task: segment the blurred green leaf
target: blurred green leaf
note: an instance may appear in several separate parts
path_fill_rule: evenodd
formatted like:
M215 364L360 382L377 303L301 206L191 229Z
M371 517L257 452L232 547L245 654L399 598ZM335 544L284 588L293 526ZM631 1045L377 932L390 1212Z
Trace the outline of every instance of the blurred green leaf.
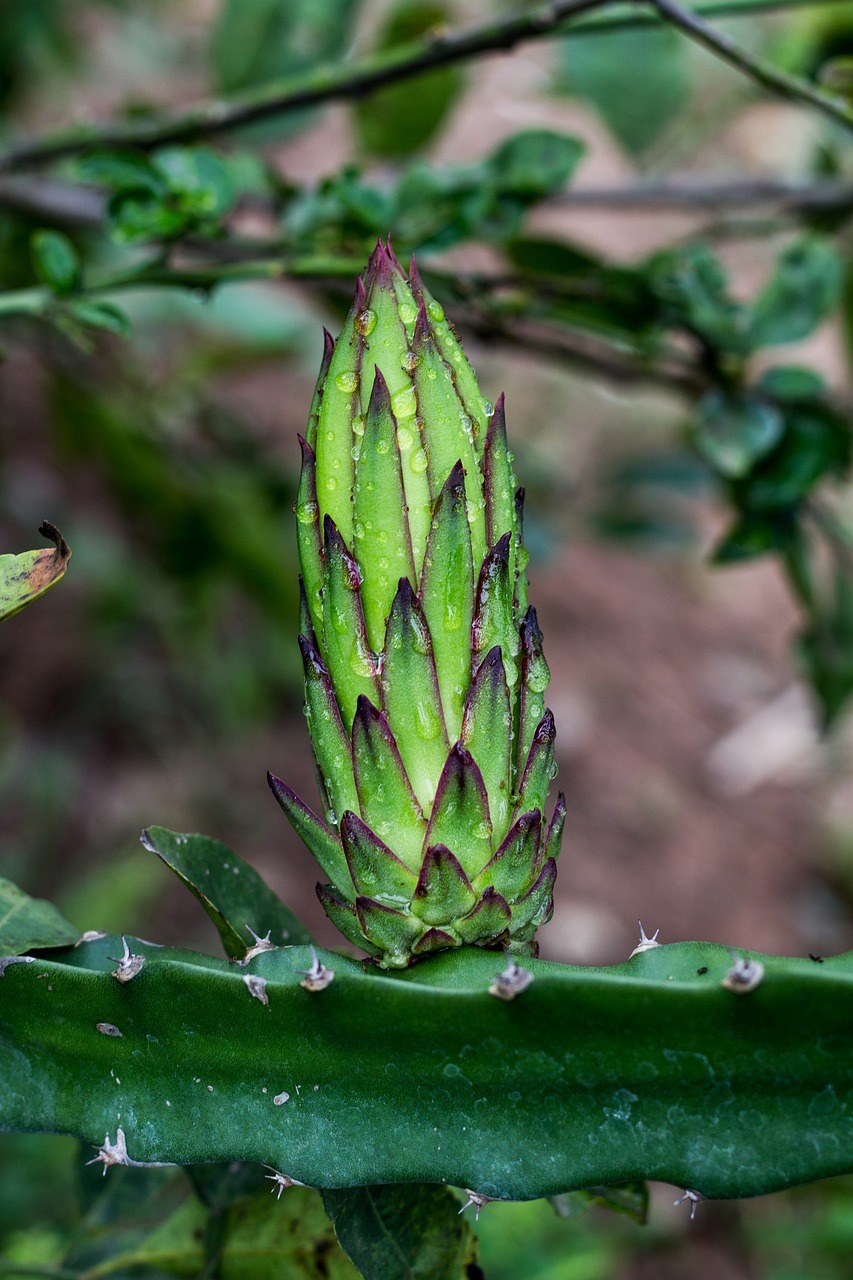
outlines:
M459 66L448 66L378 91L355 103L354 118L359 139L363 148L374 155L386 158L408 157L425 147L436 133L454 105L465 83L465 76ZM428 0L402 0L391 13L379 36L376 49L383 51L407 44L444 25L452 16L447 6Z
M617 1213L625 1215L640 1225L645 1225L648 1216L649 1194L647 1183L640 1181L612 1186L595 1186L577 1191L562 1194L549 1198L559 1217L572 1218L584 1212L593 1205L605 1208Z
M99 300L80 299L72 301L68 307L68 314L85 326L124 336L128 334L130 328L128 320L123 311L111 303Z
M64 919L56 907L44 900L32 898L10 881L0 878L0 956L17 956L29 950L65 946L76 942L79 936L78 931Z
M729 296L727 277L718 259L706 245L700 243L676 250L664 251L654 256L647 265L649 284L663 305L665 317L672 323L692 332L708 346L741 355L747 354L751 348L748 330L748 316L745 308Z
M211 61L217 87L226 94L296 75L340 58L349 43L361 0L222 0L219 15L212 28ZM314 113L308 109L253 126L247 131L254 137L284 137L304 126Z
M447 1188L423 1185L369 1187L323 1192L323 1202L341 1245L366 1280L462 1280L480 1273L476 1265L476 1240L466 1219L460 1216L458 1201Z
M621 145L632 154L641 152L653 143L689 99L691 84L686 43L681 33L663 26L660 30L629 30L612 32L605 35L575 33L570 39L557 42L558 86L592 104Z
M31 249L35 273L40 281L58 294L66 294L73 290L79 282L81 271L81 266L78 253L70 239L61 232L43 229L34 232L31 238Z
M848 566L839 564L834 574L834 598L828 606L822 607L799 638L797 648L800 659L809 680L819 699L824 727L831 727L853 694L853 583Z
M490 175L495 188L500 194L515 196L527 201L543 198L561 189L573 174L586 150L584 143L574 136L549 130L541 129L520 132L499 145L486 161L486 171Z
M809 335L829 313L841 297L842 265L836 250L826 240L815 237L805 237L789 247L780 255L773 275L752 306L749 327L749 341L752 348L797 341Z
M851 463L851 424L825 406L815 405L793 405L786 409L784 417L785 431L776 448L754 468L750 474L735 483L736 498L744 507L763 511L794 506L803 499L818 480L827 475L844 476Z
M787 510L779 512L764 513L748 512L742 515L726 533L713 552L712 561L717 564L726 564L744 561L772 552L786 552L796 536L796 524L793 514Z
M823 378L814 370L801 366L775 366L764 371L758 381L758 388L774 399L787 403L795 404L812 401L823 393L825 386Z
M713 390L704 396L696 411L695 434L697 446L702 455L723 475L729 477L740 477L745 475L756 461L770 452L780 439L784 429L784 420L779 410L771 403L746 396L737 396L718 390Z

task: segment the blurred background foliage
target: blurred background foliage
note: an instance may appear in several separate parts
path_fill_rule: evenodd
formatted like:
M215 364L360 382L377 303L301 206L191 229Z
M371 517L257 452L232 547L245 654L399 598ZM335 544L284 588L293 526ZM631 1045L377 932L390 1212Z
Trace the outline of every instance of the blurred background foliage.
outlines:
M3 550L22 550L47 515L75 549L69 579L40 607L3 629L0 788L3 874L56 898L79 927L135 928L209 947L134 840L146 822L205 829L234 842L323 933L311 903L312 861L286 841L262 787L265 767L305 769L295 633L297 609L292 511L297 449L320 352L320 323L335 327L376 236L390 234L400 258L415 252L428 284L456 322L489 391L506 389L527 501L534 584L541 591L578 866L545 948L560 958L588 961L620 957L628 907L611 873L674 884L703 817L731 852L725 899L745 864L766 865L771 897L754 936L727 936L700 875L666 898L669 927L790 951L790 936L828 947L849 946L853 877L849 702L853 687L853 503L850 495L853 272L850 265L853 18L844 0L789 5L725 0L703 7L750 59L806 88L772 93L639 5L603 6L533 40L498 38L534 4L439 0L5 0L0 10L0 528ZM655 1191L649 1228L575 1203L566 1222L547 1205L501 1206L481 1218L482 1263L489 1280L698 1275L843 1278L853 1239L850 1185L841 1181L750 1206L704 1206L693 1228ZM56 1266L79 1231L78 1155L69 1143L3 1138L0 1190L0 1269ZM597 606L635 680L629 697L588 616ZM470 24L485 30L484 56L432 64ZM726 829L731 810L792 765L790 803L773 791ZM685 622L697 592L709 608L734 583L719 621ZM700 655L709 628L716 675L708 704ZM768 590L762 559L784 580L790 604ZM381 85L383 68L408 61L410 74ZM654 773L619 752L629 736ZM218 100L249 108L223 124ZM711 760L685 779L680 756ZM821 818L788 820L810 804Z

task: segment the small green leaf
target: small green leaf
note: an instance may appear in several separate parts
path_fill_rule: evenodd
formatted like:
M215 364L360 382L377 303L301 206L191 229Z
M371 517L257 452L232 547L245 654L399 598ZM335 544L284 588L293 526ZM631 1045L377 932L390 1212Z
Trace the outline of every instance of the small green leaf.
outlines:
M476 1274L476 1239L466 1219L459 1214L459 1202L447 1188L427 1185L379 1186L323 1192L323 1202L341 1245L366 1280L459 1280Z
M825 383L822 377L813 369L801 366L777 366L765 370L758 382L759 389L766 392L768 396L783 402L795 404L814 400L822 394L825 388Z
M761 510L786 508L796 505L822 477L827 475L844 476L850 466L852 438L850 421L818 402L786 407L784 436L770 454L760 462L748 476L737 482L738 500L743 506Z
M463 88L466 78L458 66L448 66L420 76L416 80L390 86L356 102L354 114L358 134L363 147L374 155L386 158L406 158L425 147L438 130ZM446 6L425 0L403 0L392 13L378 40L377 51L385 51L410 43L443 26L451 17Z
M311 936L294 914L268 887L257 872L219 841L197 834L178 834L156 826L143 832L142 844L162 859L199 901L219 932L227 955L232 958L243 958L251 942L247 926L261 937L270 931L274 945L299 945L311 941Z
M647 282L660 302L665 316L669 321L700 337L706 345L739 355L747 355L751 349L748 310L729 296L727 276L719 260L707 246L700 243L679 250L665 251L652 257L647 266Z
M62 233L51 230L37 230L31 237L31 250L34 270L40 280L57 294L65 294L73 290L80 281L80 261L78 253L70 239Z
M681 33L670 27L657 30L628 30L609 33L573 34L570 39L558 42L558 85L592 104L621 145L630 153L636 154L649 147L684 106L690 96L691 82L686 43Z
M519 197L525 200L540 199L562 188L570 179L586 150L584 143L576 137L544 129L523 131L500 145L487 160L487 168L497 189L501 194Z
M698 408L695 429L697 446L705 458L723 475L729 477L743 477L756 461L768 453L778 442L784 430L784 421L778 409L770 403L746 397L726 396L722 391L714 390L705 395Z
M809 335L830 312L841 297L842 265L838 254L830 243L816 236L803 238L787 248L779 259L774 274L753 304L749 332L750 344L755 347L799 341Z
M16 956L32 949L63 947L78 941L79 933L60 913L56 907L44 900L32 898L10 881L0 878L0 956Z
M48 522L43 522L38 531L55 543L54 549L12 554L0 555L0 620L11 617L39 597L64 576L72 552L58 530Z
M101 301L75 300L69 304L68 310L75 319L86 326L124 336L129 332L129 322L125 313L113 304Z

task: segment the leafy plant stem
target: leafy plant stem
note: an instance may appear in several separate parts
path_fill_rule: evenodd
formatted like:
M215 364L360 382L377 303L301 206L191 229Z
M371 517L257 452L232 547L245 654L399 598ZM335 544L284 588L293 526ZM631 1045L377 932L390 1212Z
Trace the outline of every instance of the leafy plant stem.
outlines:
M416 42L342 66L327 66L304 77L270 84L227 100L210 100L158 118L89 126L17 146L0 153L0 173L8 173L99 149L131 147L142 150L222 134L252 123L328 101L360 97L382 87L434 69L493 52L507 51L526 41L562 34L571 23L577 30L602 32L631 26L654 24L662 19L674 22L709 46L769 88L818 107L850 125L853 118L836 100L760 63L711 28L709 35L700 15L729 16L815 4L815 0L711 0L687 12L671 5L672 13L656 3L657 13L609 14L584 23L576 21L591 11L603 8L608 0L557 0L525 12L458 31L441 29Z

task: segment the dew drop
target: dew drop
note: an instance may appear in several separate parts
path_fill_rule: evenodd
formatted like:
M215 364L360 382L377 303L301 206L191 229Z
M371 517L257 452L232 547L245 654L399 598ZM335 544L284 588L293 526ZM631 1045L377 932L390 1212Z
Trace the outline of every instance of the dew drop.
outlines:
M376 313L370 309L364 309L358 316L355 322L356 327L365 338L371 333L376 326L377 320Z
M417 317L417 312L413 305L405 302L398 305L398 313L400 318L404 325L408 325L413 324Z
M484 413L487 418L491 418L494 414L494 405L489 401L485 399L482 402L482 408Z
M408 373L412 373L418 366L421 362L421 357L410 351L406 351L401 355L400 360L401 367Z
M416 702L414 707L415 715L414 726L418 737L425 741L432 741L439 736L441 727L439 719L432 704L424 702Z
M334 477L329 477L326 483L326 489L330 491L334 491L338 486L338 480Z
M421 448L414 453L411 458L410 464L412 471L418 474L423 473L427 468L428 463L425 451Z
M379 455L383 456L389 453L390 446L389 442L386 438L381 438L376 441L375 448L375 452Z
M445 318L445 313L443 308L437 301L433 300L427 305L427 312L431 319L440 324Z
M410 448L413 442L413 435L407 428L400 426L397 431L397 441L400 451L404 452Z
M487 822L483 821L478 824L474 829L473 833L476 839L486 840L490 839L492 834L490 826Z
M354 418L352 424L352 430L355 435L360 437L364 435L365 427L365 423L364 418L359 416Z
M392 408L397 421L415 416L417 406L415 390L410 386L394 394L391 399Z
M355 372L347 371L337 375L335 379L335 384L342 392L351 393L355 391L357 386L357 376Z
M306 525L311 524L316 520L318 512L318 505L314 502L305 502L298 505L296 510L297 520L301 523Z

